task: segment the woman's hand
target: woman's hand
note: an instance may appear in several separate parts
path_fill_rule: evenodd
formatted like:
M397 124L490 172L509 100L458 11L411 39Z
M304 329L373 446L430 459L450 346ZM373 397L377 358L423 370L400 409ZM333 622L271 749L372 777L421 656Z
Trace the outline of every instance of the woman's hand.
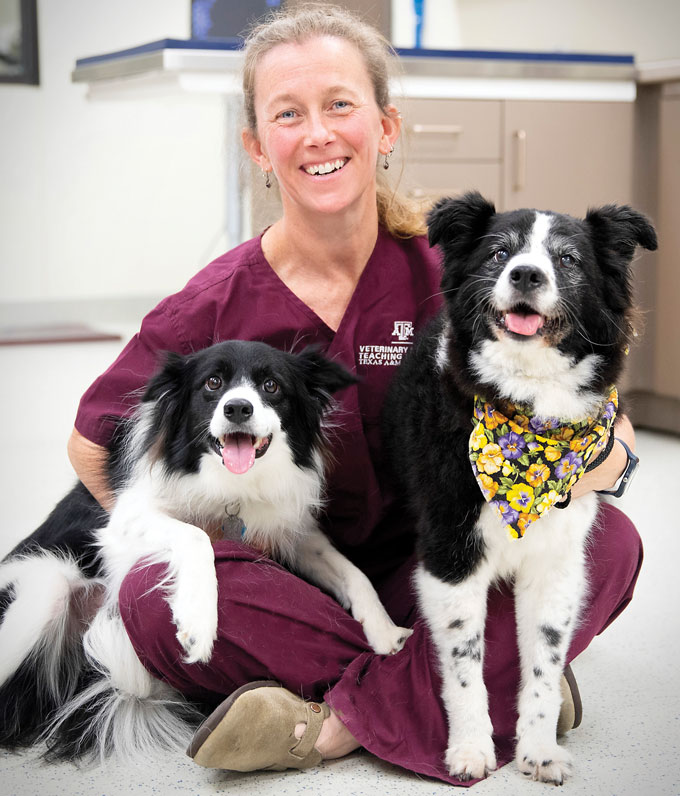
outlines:
M612 488L623 473L627 464L627 454L622 445L615 441L611 452L605 461L594 469L583 476L572 489L572 497L576 498L594 490L604 490ZM625 415L621 415L617 418L614 428L609 432L621 439L634 451L635 447L635 433L631 423Z
M74 428L68 443L68 455L72 465L79 479L105 510L110 512L115 500L107 474L109 453L107 449L92 442L82 435Z

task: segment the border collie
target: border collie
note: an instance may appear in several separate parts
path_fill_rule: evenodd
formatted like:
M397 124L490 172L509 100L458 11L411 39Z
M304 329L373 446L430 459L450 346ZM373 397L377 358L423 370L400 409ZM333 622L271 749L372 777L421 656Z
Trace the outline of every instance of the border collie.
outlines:
M0 628L0 745L13 748L45 740L48 758L70 759L103 757L112 751L127 758L154 748L184 749L200 716L168 686L150 676L136 657L120 618L117 597L122 578L141 561L167 563L167 575L162 585L187 663L208 662L217 632L217 585L211 541L205 530L217 531L257 547L330 592L362 624L369 643L380 654L396 653L412 631L394 626L368 579L333 547L319 529L317 515L322 506L325 432L332 394L356 381L348 371L310 348L295 356L256 342L227 341L186 357L170 354L163 369L150 380L135 418L123 424L112 454L112 479L118 496L109 518L80 483L56 508L43 525L16 548L0 566L0 609L4 614Z
M656 233L644 217L628 207L612 205L589 211L585 219L527 209L501 213L475 191L458 199L441 199L428 216L429 240L442 249L444 310L417 339L398 371L385 408L385 445L417 519L420 561L415 578L420 605L438 651L449 730L445 761L450 774L462 780L485 777L496 765L483 668L487 591L493 583L504 578L514 582L522 679L519 694L516 757L520 771L536 780L561 784L570 770L570 754L556 743L561 674L586 587L584 549L597 509L597 495L590 493L567 505L568 491L588 464L606 458L605 440L616 409L615 381L619 377L632 328L629 268L637 245L655 250Z

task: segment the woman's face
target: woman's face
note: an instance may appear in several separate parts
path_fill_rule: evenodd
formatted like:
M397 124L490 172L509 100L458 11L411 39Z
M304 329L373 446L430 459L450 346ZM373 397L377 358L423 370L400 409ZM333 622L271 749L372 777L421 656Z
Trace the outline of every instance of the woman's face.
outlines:
M352 43L340 38L324 36L302 42L277 45L263 57L257 69L255 81L255 109L258 128L256 137L248 131L244 131L244 143L252 159L265 171L273 169L279 184L285 211L295 207L309 212L336 213L351 208L375 207L377 154L389 152L399 133L400 122L395 111L387 115L377 106L370 77L360 52Z

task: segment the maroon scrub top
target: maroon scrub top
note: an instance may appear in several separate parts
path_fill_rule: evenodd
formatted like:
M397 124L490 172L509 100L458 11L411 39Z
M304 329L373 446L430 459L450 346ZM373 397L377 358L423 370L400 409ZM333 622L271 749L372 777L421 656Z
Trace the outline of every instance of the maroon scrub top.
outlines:
M413 530L395 503L381 454L379 418L387 387L402 356L412 343L413 335L439 308L440 256L423 237L396 240L381 228L374 249L335 333L281 281L264 257L260 236L246 242L218 258L192 278L183 290L163 300L143 321L141 329L107 371L92 384L81 400L75 424L80 434L100 445L108 445L117 418L129 415L139 399L140 390L162 360L162 352L171 350L185 355L226 339L261 340L282 350L297 351L312 343L360 376L360 382L337 395L342 407L336 418L340 425L332 439L335 463L328 474L328 506L321 524L338 547L374 579L382 579L413 551Z

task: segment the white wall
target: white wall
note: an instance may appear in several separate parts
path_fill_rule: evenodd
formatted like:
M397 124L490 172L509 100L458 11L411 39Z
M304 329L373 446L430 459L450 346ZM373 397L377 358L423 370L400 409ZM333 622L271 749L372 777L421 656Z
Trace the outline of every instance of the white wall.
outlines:
M462 36L465 46L484 48L563 50L634 54L638 63L680 57L680 2L676 0L458 0Z
M133 295L162 295L180 288L198 268L219 252L219 234L223 226L224 114L221 100L215 96L174 94L145 99L87 100L85 86L72 83L70 75L77 58L126 48L162 38L188 38L190 29L189 0L38 0L41 86L0 85L0 302Z

